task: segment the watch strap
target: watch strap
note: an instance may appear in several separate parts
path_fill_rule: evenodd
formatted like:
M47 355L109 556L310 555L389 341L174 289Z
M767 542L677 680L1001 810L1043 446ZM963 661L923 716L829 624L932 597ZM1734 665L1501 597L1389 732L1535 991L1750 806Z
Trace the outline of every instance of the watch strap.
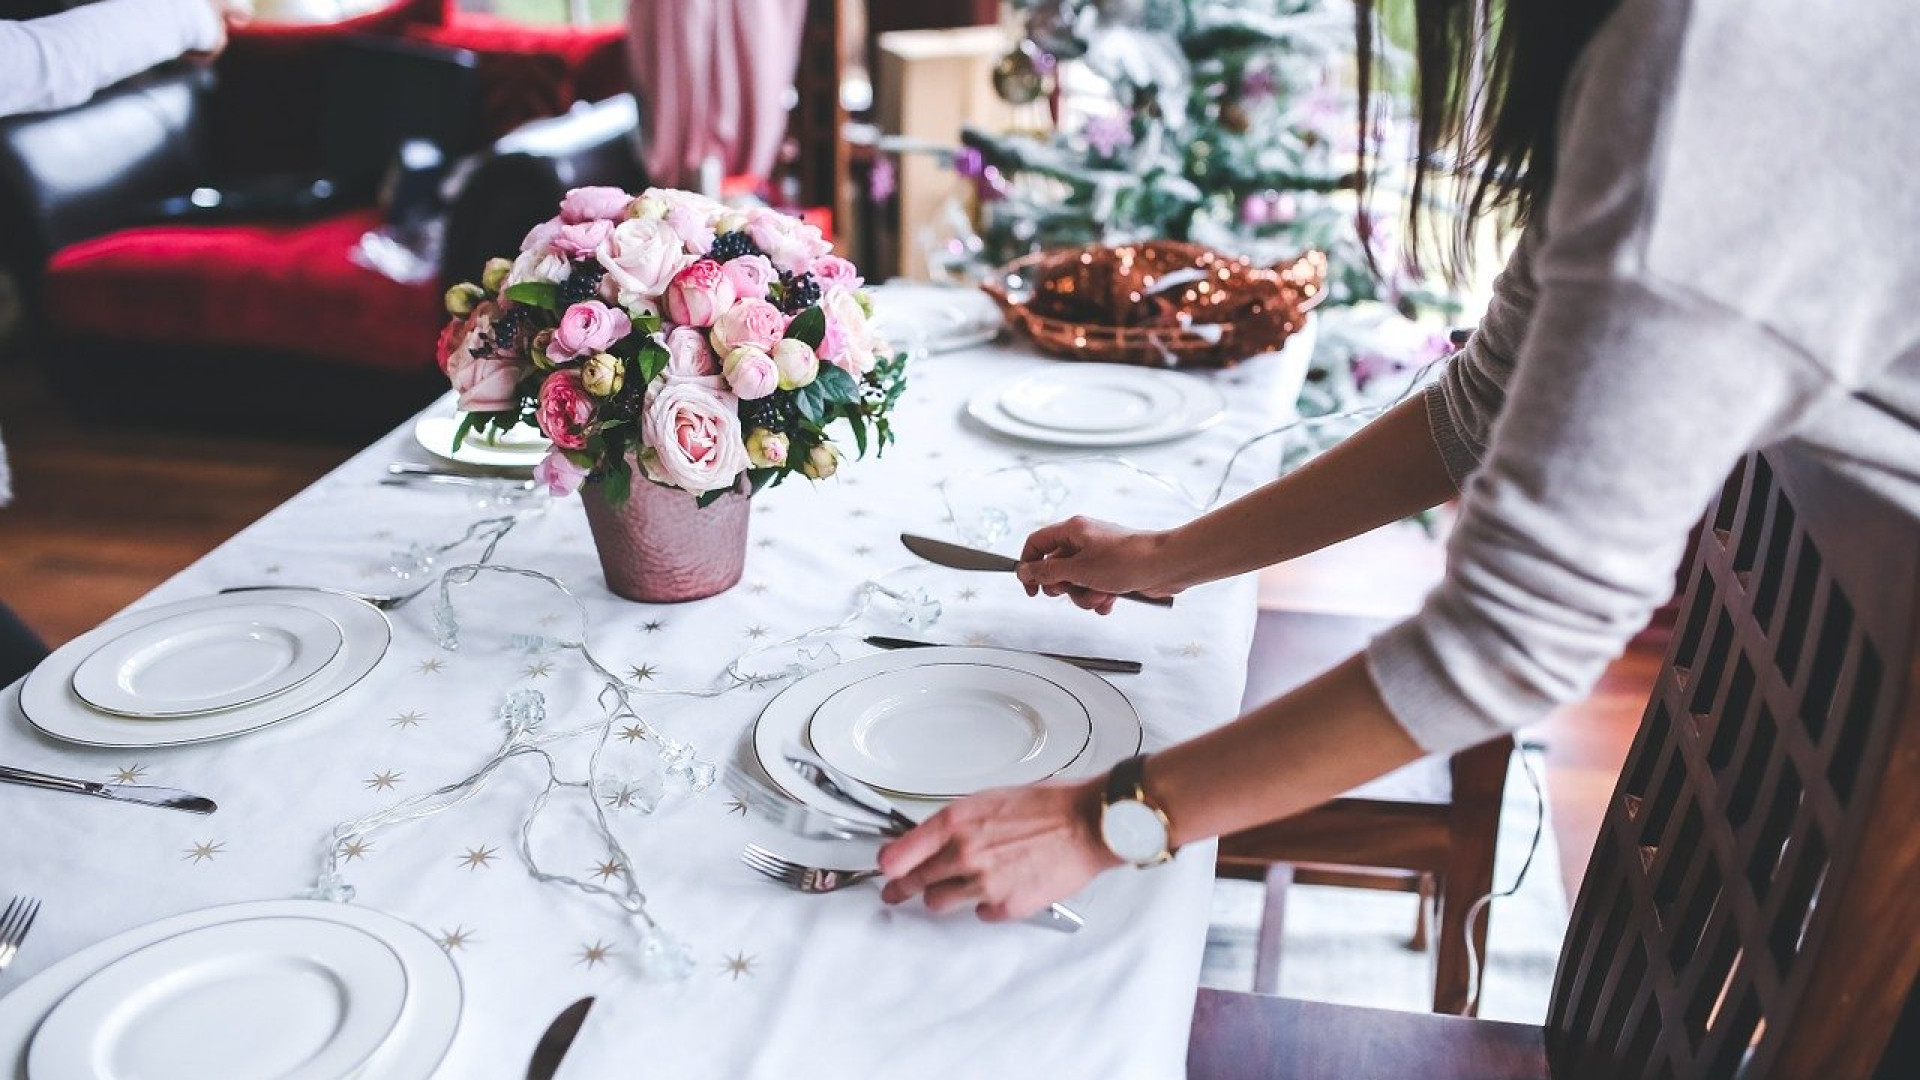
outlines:
M1124 760L1113 767L1109 774L1104 795L1104 803L1108 805L1125 800L1148 801L1144 798L1143 781L1146 754L1139 754Z

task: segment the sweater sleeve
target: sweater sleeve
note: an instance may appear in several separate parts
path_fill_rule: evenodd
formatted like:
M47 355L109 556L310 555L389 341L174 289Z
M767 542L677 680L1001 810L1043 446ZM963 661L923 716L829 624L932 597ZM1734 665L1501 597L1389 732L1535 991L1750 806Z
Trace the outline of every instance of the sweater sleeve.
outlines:
M1485 454L1494 423L1500 413L1528 323L1532 317L1537 291L1532 265L1533 250L1538 240L1538 230L1528 230L1514 249L1504 270L1495 280L1488 309L1463 350L1454 356L1442 374L1425 390L1425 403L1433 438L1456 488L1462 488Z
M60 109L83 103L100 89L191 51L210 49L218 43L223 27L208 0L102 0L37 20L0 22L0 116Z

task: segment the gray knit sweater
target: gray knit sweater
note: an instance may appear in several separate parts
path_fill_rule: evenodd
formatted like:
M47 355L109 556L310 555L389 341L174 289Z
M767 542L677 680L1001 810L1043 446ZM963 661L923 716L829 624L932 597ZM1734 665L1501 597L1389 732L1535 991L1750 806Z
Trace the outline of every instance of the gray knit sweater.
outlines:
M1670 590L1688 532L1737 459L1754 448L1792 442L1920 514L1920 128L1911 115L1920 95L1920 22L1910 0L1809 4L1793 0L1626 0L1588 49L1569 86L1555 191L1498 281L1491 311L1426 399L1437 443L1463 495L1445 579L1418 614L1372 642L1367 665L1388 707L1423 748L1449 752L1541 718L1551 707L1583 696Z

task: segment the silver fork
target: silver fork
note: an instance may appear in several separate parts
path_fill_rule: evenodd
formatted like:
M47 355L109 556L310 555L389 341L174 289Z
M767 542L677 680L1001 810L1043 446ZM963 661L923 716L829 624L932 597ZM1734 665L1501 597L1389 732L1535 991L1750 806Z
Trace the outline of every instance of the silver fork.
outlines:
M406 593L394 595L371 594L335 588L315 586L252 585L227 587L218 591L223 594L289 589L300 589L327 593L357 599L384 611L394 610L403 606L430 588L434 583L430 581L421 587Z
M857 870L844 870L809 866L791 861L755 844L749 843L742 852L742 862L763 875L802 893L819 894L834 892L873 878L880 874L879 869Z
M39 902L29 897L15 896L0 916L0 972L4 971L14 958L36 918L40 907Z

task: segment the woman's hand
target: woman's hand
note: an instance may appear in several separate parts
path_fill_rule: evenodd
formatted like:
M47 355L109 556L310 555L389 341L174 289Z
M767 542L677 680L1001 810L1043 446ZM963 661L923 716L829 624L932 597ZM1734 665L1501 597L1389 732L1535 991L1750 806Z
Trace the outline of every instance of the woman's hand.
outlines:
M1172 533L1133 530L1098 520L1076 517L1039 529L1026 539L1017 574L1030 595L1066 596L1082 608L1107 615L1120 595L1137 591L1151 596L1173 596L1189 584L1180 578L1169 556Z
M1068 784L1052 784L988 791L954 802L915 829L882 848L878 864L888 879L882 895L885 902L896 905L924 892L927 908L939 914L970 904L983 920L996 922L1023 919L1076 892L1101 871L1120 864L1098 835L1097 821L1101 802L1100 780Z

